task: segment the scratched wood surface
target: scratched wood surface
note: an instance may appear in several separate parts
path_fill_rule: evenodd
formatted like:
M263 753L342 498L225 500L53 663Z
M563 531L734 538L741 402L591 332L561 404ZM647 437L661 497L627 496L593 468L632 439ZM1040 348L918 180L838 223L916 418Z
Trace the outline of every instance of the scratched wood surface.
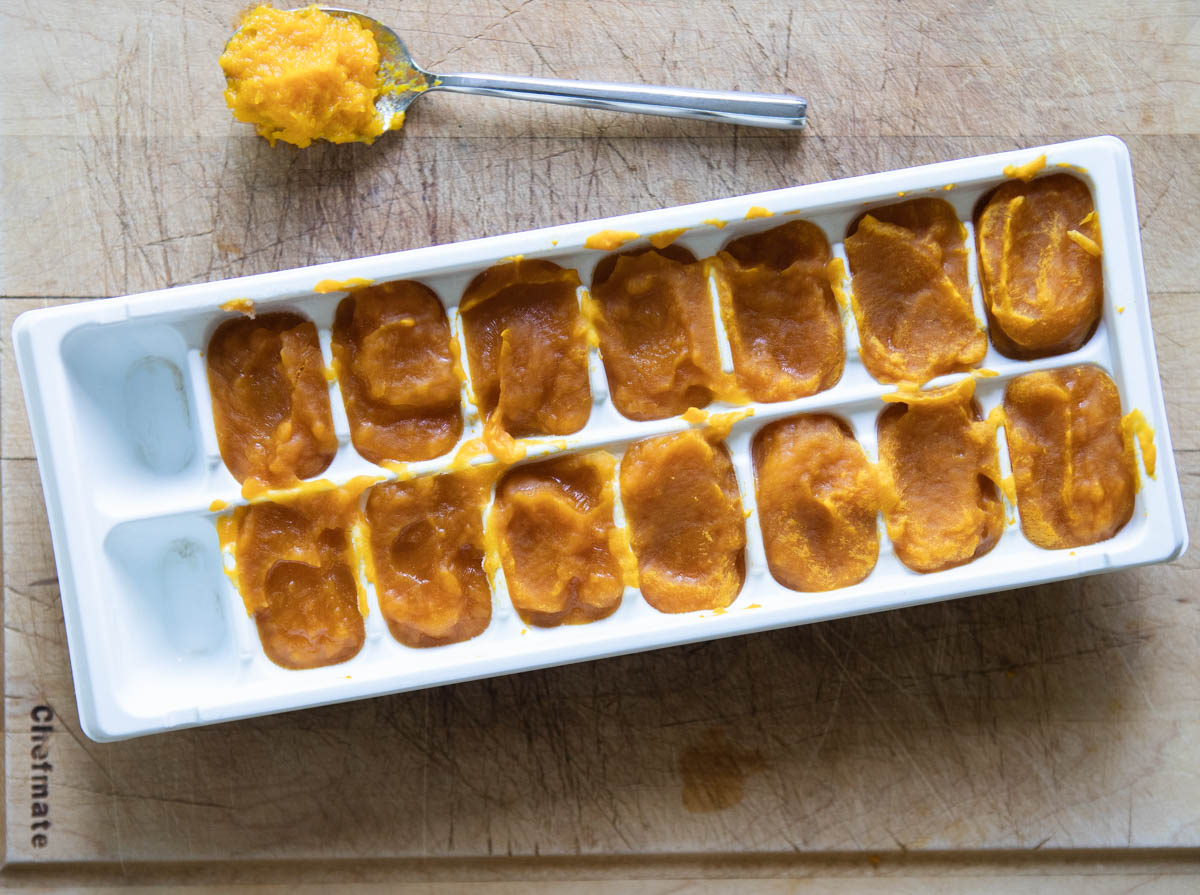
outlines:
M2 493L5 735L5 859L20 863L332 859L610 856L942 853L987 850L1179 849L1200 846L1200 578L1195 550L1167 566L121 743L96 745L79 733L44 505L7 337L12 319L28 307L233 276L862 173L1103 132L1124 136L1133 154L1159 359L1192 531L1200 518L1200 455L1196 195L1200 194L1200 13L1193 2L838 2L375 2L369 11L401 28L417 58L439 68L801 92L811 98L811 127L799 136L452 96L424 96L403 132L366 147L270 148L226 115L216 59L241 0L50 0L0 4L0 311L3 317L0 489ZM39 704L53 707L48 846L34 849L30 829L30 711Z

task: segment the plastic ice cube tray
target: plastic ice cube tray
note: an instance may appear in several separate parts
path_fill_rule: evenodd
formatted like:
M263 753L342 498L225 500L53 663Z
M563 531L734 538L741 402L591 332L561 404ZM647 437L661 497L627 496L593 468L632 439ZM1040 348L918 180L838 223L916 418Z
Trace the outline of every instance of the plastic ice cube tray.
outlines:
M1103 137L380 256L28 312L14 324L13 339L47 502L82 727L93 740L110 740L946 599L1168 560L1185 550L1187 534L1154 351L1128 151L1116 138ZM260 311L292 309L316 322L327 365L333 313L345 293L317 294L318 281L416 279L429 285L445 303L457 338L455 305L476 273L512 255L549 259L578 271L585 285L605 252L585 248L586 237L607 228L644 234L621 249L635 248L653 233L687 227L677 242L703 259L737 236L774 227L797 214L821 226L839 258L846 229L865 209L906 197L934 195L951 202L970 233L970 277L978 319L985 320L975 263L971 217L976 200L1004 179L1004 166L1028 162L1045 153L1048 173L1063 164L1089 183L1102 227L1105 304L1099 329L1078 352L1027 362L1005 358L991 348L982 365L999 375L978 381L976 395L985 413L1001 401L1006 383L1021 373L1082 363L1097 364L1113 376L1125 411L1139 407L1157 433L1158 477L1143 482L1133 518L1112 540L1068 551L1039 549L1024 539L1014 510L996 548L965 566L921 576L898 562L881 521L879 563L862 584L825 593L797 593L778 585L767 569L755 503L749 443L766 422L800 412L826 411L845 419L873 462L881 397L895 387L872 380L861 364L853 315L845 314L846 368L835 387L805 399L753 406L753 415L735 424L728 438L747 515L746 583L725 613L660 614L631 589L614 616L591 624L544 629L526 626L510 606L501 573L496 580L492 624L471 641L429 649L409 649L391 638L371 593L365 646L350 662L314 670L290 671L271 664L260 647L254 623L224 572L211 505L241 503L240 489L218 454L203 352L230 299L249 298ZM602 447L618 455L634 439L686 428L681 419L634 423L613 409L599 355L589 358L594 404L588 426L568 438L531 439L529 453ZM337 383L330 384L330 399L341 448L322 477L340 482L361 474L393 476L355 453ZM409 466L413 474L434 474L448 465L453 454ZM479 436L482 424L465 399L470 411L463 440ZM997 435L1003 474L1009 472L1003 432ZM774 216L746 218L754 205ZM723 362L730 367L728 344L721 341Z

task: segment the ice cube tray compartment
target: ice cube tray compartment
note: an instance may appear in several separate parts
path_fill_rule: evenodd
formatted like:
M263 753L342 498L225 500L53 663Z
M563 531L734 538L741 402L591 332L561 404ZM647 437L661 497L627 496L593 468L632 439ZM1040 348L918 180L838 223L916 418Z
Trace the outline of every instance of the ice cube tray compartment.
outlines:
M50 514L83 729L104 740L836 617L1167 559L1183 550L1187 537L1153 354L1127 153L1118 140L1100 138L514 235L23 314L13 333ZM949 201L968 230L969 277L977 319L986 324L970 218L978 199L1002 181L1005 164L1026 162L1045 151L1049 164L1070 163L1091 188L1104 235L1105 305L1098 331L1076 352L1032 361L1007 359L990 345L981 366L998 375L976 380L976 398L985 415L1002 401L1006 383L1025 372L1091 362L1105 369L1118 385L1124 410L1140 407L1157 431L1160 473L1140 490L1133 518L1114 539L1071 551L1042 551L1023 538L1015 508L1006 504L1006 529L992 551L964 566L923 576L899 563L879 515L880 553L875 569L858 585L824 593L800 593L781 587L768 571L757 512L750 443L762 425L800 413L829 413L846 421L872 463L879 461L875 423L893 386L875 381L861 364L855 320L847 307L842 315L847 360L839 383L817 395L773 404L751 404L754 414L733 424L728 439L746 517L746 580L728 611L662 615L630 588L613 616L586 625L539 629L525 624L510 603L501 568L494 581L492 622L481 635L463 643L426 649L410 649L391 638L369 581L365 645L356 657L335 666L296 672L273 666L260 646L254 621L224 571L212 510L245 503L218 450L204 357L209 337L230 314L219 306L235 298L250 298L259 313L293 310L315 323L328 367L333 314L346 292L314 293L319 280L415 279L430 287L444 302L467 380L462 390L465 427L459 445L481 436L482 422L473 405L457 304L475 274L514 255L547 259L578 272L585 289L605 252L583 248L585 237L607 228L644 234L619 250L643 247L654 233L688 227L675 242L703 260L737 237L775 227L798 215L823 229L834 256L846 263L843 239L850 224L872 207L928 194ZM594 346L588 351L593 413L584 429L572 436L526 439L529 460L556 450L606 449L619 457L633 440L688 428L680 418L638 423L622 417L611 404L603 362ZM392 479L396 475L356 453L337 381L328 388L339 452L320 478L340 484L360 474ZM454 458L455 451L406 467L413 476L443 472ZM723 367L733 368L714 290L712 296ZM1003 428L996 434L1003 475L1010 475ZM744 218L752 205L770 209L773 217ZM744 409L714 402L708 413ZM625 523L617 487L615 522ZM931 388L969 374L934 379Z

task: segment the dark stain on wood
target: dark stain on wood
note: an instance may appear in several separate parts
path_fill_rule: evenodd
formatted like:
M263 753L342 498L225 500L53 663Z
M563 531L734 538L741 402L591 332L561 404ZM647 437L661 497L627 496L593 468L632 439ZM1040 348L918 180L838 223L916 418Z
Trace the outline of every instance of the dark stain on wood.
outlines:
M704 813L727 810L743 800L747 775L765 769L766 765L759 750L742 750L730 742L724 728L714 727L706 730L698 744L682 749L680 757L680 769L683 783L682 798L684 808L693 813Z

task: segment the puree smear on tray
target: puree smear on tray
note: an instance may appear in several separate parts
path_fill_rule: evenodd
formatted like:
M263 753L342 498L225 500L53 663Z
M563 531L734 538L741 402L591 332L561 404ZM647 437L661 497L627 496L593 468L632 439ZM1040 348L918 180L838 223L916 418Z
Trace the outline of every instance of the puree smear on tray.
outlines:
M929 391L905 390L885 397L891 404L878 418L880 470L885 489L884 512L887 529L899 559L911 569L925 574L961 565L987 553L997 542L1004 526L1004 507L996 486L1000 478L994 424L981 420L974 398L974 379L968 376L952 386Z
M293 11L277 10L263 4L246 13L219 60L227 80L225 101L237 119L255 125L256 131L273 145L279 139L302 148L319 138L334 143L371 142L384 131L376 112L375 100L380 88L380 52L373 33L351 17L332 16L313 6Z
M329 465L337 451L323 361L315 325L295 313L279 312L229 320L218 327L208 343L207 364L215 426L221 457L248 496L272 488L288 488L321 472Z
M587 364L587 333L577 294L581 282L577 273L548 261L519 259L492 267L477 276L465 290L460 307L467 356L476 403L485 421L483 438L494 455L503 460L519 459L514 437L571 434L585 426L592 406Z
M688 250L672 244L660 249L646 249L608 256L598 264L593 279L590 304L613 402L621 414L633 420L657 420L680 414L690 407L702 408L731 388L730 377L721 370L712 305L704 267Z
M879 547L877 524L879 490L875 471L846 424L830 415L799 415L768 424L755 435L752 452L755 471L757 504L769 569L782 585L802 592L826 591L855 584L864 579L875 566Z
M343 662L359 653L365 638L350 531L356 516L360 490L348 487L300 497L285 504L267 502L241 507L223 521L222 541L232 545L236 561L236 580L246 608L254 617L264 651L273 662L288 669L313 668Z
M478 467L460 472L377 485L368 493L365 510L369 544L368 569L374 582L380 608L394 639L410 647L429 647L468 640L482 632L490 621L492 609L490 588L484 568L483 512L496 471L491 467Z
M712 443L699 430L691 429L682 432L634 442L627 450L620 466L620 492L628 522L630 538L637 561L640 587L647 602L664 613L726 608L739 593L745 577L745 527L741 500L729 451L722 442Z
M1014 181L1003 184L989 198L976 218L980 278L993 342L1004 355L1017 358L1030 358L1070 352L1081 347L1097 326L1102 310L1103 295L1100 228L1089 189L1083 181L1069 174L1054 174L1028 182Z
M421 461L447 453L457 442L463 430L461 386L452 349L450 329L442 303L431 289L415 281L395 281L358 289L338 305L332 332L332 350L334 365L349 420L353 445L362 456L375 463Z
M823 232L809 221L797 220L766 231L737 238L726 245L715 261L720 277L721 310L731 348L735 372L740 385L755 401L774 402L809 396L832 386L840 377L846 358L841 317L830 279L831 248Z
M1132 441L1122 432L1120 399L1113 381L1098 367L1083 365L1069 368L1025 374L1011 381L1005 393L1006 434L1013 470L1022 529L1028 539L1039 547L1052 549L1084 546L1112 537L1131 519L1138 482Z
M619 606L625 586L622 558L627 549L620 531L613 526L614 458L605 451L580 455L568 455L516 467L500 479L489 523L490 536L495 538L512 604L527 623L542 626L587 622L610 615Z
M858 327L863 362L870 374L880 381L923 383L937 376L970 369L984 358L988 342L973 309L967 271L966 231L950 204L941 199L921 198L870 210L845 241L853 288L853 307Z

